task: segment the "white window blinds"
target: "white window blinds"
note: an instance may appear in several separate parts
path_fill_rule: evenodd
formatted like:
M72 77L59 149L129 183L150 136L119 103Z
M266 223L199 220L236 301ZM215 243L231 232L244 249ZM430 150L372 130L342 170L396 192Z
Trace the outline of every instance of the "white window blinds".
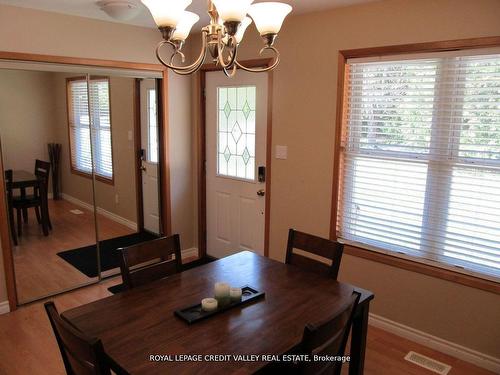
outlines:
M76 171L90 174L92 170L92 150L94 154L95 174L100 177L111 180L113 176L111 130L109 92L109 83L107 79L91 79L89 90L87 90L87 80L68 80L68 112L70 132L71 157L72 167ZM90 92L90 101L87 97ZM92 118L89 122L89 113Z
M351 243L365 245L376 250L401 253L496 278L500 277L500 55L451 56L444 53L435 57L410 60L367 62L350 61L347 66L346 105L341 154L341 174L340 205L337 230L339 238Z

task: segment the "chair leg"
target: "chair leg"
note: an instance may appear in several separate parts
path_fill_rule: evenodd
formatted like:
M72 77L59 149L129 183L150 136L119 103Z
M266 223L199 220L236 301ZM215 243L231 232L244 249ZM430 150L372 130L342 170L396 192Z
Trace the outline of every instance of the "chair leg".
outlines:
M22 211L21 209L17 209L16 211L17 215L17 219L18 235L19 237L22 236L22 223L23 225L22 216Z
M22 209L22 214L24 221L24 223L28 223L28 209Z
M41 219L39 207L35 207L34 210L35 208L35 212L37 220L38 223L41 224Z

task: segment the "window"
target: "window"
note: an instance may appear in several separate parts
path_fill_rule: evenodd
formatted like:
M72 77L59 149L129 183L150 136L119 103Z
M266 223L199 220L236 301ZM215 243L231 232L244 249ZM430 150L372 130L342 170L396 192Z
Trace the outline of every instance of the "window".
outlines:
M71 159L71 165L72 171L86 175L92 175L92 148L94 152L95 173L98 178L108 181L113 181L113 170L109 90L109 80L105 78L90 78L90 90L87 89L87 81L84 77L76 79L68 79L67 83L69 131ZM90 102L88 99L88 90L90 93ZM89 112L91 117L89 122Z
M152 163L158 163L158 135L157 116L156 93L156 89L148 89L147 99L148 101L148 161Z
M348 61L345 88L346 98L341 146L341 179L337 225L338 237L348 243L378 251L404 254L409 257L459 268L469 273L477 273L496 280L500 277L500 54L470 55L442 53L413 59L389 58L372 61L353 59Z
M256 123L255 117L256 105L256 86L241 86L239 87L218 87L218 118L217 137L218 141L217 164L218 175L255 181L255 145Z

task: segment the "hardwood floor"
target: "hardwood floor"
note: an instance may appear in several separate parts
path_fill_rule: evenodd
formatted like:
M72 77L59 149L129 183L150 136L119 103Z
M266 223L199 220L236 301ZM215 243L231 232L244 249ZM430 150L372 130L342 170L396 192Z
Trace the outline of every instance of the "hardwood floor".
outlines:
M0 315L0 374L11 375L24 375L28 374L47 375L64 374L64 370L56 342L43 307L43 302L36 302L20 308L12 313ZM462 361L371 326L368 333L365 367L365 375L397 375L401 374L418 375L430 375L433 373L403 360L408 351L412 350L453 366L450 375L494 375L492 373ZM120 276L103 281L99 284L88 286L53 298L60 312L110 295L106 288L121 282ZM342 373L347 374L346 368Z
M53 201L49 200L49 208L53 229L48 236L44 236L38 224L33 210L29 210L29 222L23 225L23 235L18 239L19 243L13 250L18 298L20 303L85 284L96 280L96 278L89 278L57 255L61 251L78 248L95 244L95 229L93 212L80 207L64 200ZM98 214L99 231L100 239L106 239L131 234L134 230ZM69 211L79 209L83 213L78 215Z

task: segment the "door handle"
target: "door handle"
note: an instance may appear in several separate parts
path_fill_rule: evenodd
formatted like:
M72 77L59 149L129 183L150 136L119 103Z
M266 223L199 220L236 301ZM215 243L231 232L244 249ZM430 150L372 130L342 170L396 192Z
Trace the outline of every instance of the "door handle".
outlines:
M141 165L140 168L141 171L146 171L147 168L143 165Z
M265 190L261 189L257 191L257 195L262 197L265 196Z

